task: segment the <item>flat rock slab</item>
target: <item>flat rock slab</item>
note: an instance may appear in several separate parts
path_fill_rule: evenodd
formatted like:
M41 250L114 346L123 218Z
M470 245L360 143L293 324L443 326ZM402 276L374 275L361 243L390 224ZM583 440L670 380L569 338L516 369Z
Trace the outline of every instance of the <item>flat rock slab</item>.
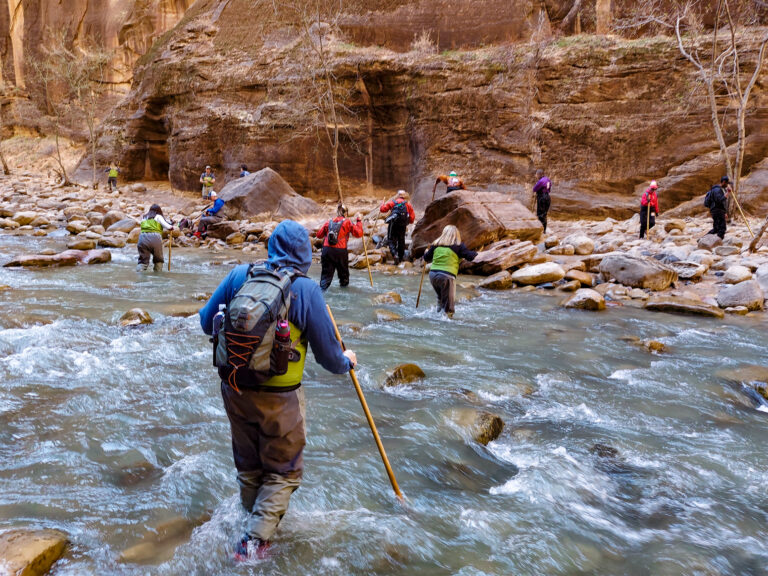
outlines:
M69 540L65 533L55 530L36 530L16 529L0 534L0 574L18 576L41 576L49 571L51 567L62 555Z
M497 242L480 251L473 261L463 261L460 270L464 273L488 276L532 261L538 251L536 246L530 242L510 239Z
M680 297L666 296L660 296L649 300L644 306L645 309L653 311L681 314L697 315L711 317L720 318L724 318L724 312L719 308L703 302Z
M600 262L599 269L602 276L606 281L614 280L620 284L630 287L648 289L656 291L664 290L669 287L671 283L677 280L678 276L674 269L652 258L645 258L621 254L608 254Z
M84 265L101 263L105 263L111 261L111 252L108 250L67 250L56 254L48 255L43 254L20 256L4 265L4 267L54 267Z
M458 227L463 241L471 249L478 249L500 240L509 238L537 242L543 231L543 227L533 213L509 195L495 192L475 192L462 190L453 192L439 198L428 205L423 218L417 222L413 232L411 251L415 257L421 256L431 242L438 238L445 226L450 224Z

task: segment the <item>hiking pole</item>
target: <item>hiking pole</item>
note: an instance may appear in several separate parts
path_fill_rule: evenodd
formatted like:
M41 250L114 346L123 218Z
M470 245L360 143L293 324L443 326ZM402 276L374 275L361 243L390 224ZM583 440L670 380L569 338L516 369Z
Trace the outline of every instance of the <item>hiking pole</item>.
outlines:
M354 369L350 369L349 373L356 390L359 399L376 443L393 489L397 497L402 504L403 501L403 495L400 490L377 430L363 393L362 389L356 376ZM337 325L331 311L330 306L326 305L327 310L334 328L336 337L340 344L342 350L346 350Z
M649 240L650 238L650 202L647 206L647 212L646 231L646 235Z
M367 250L365 232L363 227L363 234L362 236L364 252L366 260L366 264L369 276L370 285L373 287L373 283L371 269Z
M417 310L419 305L422 291L422 288L427 265L426 261L423 264L420 282L416 305Z
M436 180L434 185L432 195L431 202L433 202L435 197L436 188L439 180Z
M171 269L171 257L172 253L173 237L173 227L170 231L169 235L168 256L168 270L170 273Z

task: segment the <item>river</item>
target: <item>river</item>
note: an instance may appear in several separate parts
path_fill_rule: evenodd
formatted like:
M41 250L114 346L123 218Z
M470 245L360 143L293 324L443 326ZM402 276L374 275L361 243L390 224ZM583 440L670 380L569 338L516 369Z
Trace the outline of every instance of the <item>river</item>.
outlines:
M419 276L376 276L373 290L364 271L353 271L351 287L343 291L334 285L326 297L340 323L359 323L343 329L346 344L358 353L360 379L407 502L405 508L396 503L349 378L330 375L310 360L307 364L308 439L305 480L279 530L273 557L254 566L233 566L230 549L242 526L228 431L207 339L200 331L197 316L174 315L201 306L200 295L211 292L242 253L175 249L172 273L136 275L134 247L116 251L110 264L46 270L0 269L0 303L0 526L56 527L70 534L71 546L53 570L56 575L107 574L426 574L559 574L677 575L682 574L767 574L768 482L765 455L768 416L742 387L717 376L718 371L747 364L768 364L765 316L719 320L651 313L620 306L600 313L563 310L551 293L485 293L459 304L451 322L424 305L414 312ZM164 560L140 563L119 561L121 551L151 539L157 527L179 516L199 526ZM485 447L472 443L453 418L467 407L497 412L506 421L502 437ZM51 247L62 248L64 239L0 236L3 258ZM422 382L384 390L386 371L403 362L417 362L428 376ZM121 313L140 305L156 319L152 326L120 328ZM669 352L655 356L626 337L662 340ZM402 305L373 305L372 296L391 289L403 294ZM384 307L402 315L402 321L377 322L373 310ZM432 306L434 295L427 282L424 301Z

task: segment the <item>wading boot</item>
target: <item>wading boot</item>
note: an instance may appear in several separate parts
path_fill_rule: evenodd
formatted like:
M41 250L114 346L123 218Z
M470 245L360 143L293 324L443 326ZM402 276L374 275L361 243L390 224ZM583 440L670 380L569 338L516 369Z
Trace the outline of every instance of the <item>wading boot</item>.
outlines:
M249 534L244 534L238 543L235 548L235 560L238 562L243 562L263 560L269 557L270 542L266 542L257 538L252 538Z
M154 262L153 266L153 270L154 272L158 272L162 271L163 267L163 262Z

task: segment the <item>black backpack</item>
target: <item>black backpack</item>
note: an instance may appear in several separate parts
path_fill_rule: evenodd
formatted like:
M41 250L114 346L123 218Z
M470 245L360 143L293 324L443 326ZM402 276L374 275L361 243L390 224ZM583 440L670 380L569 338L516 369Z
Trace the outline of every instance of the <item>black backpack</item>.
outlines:
M400 224L407 224L409 221L409 214L406 201L401 203L395 203L393 207L389 216L385 220L386 223L394 222Z
M709 209L717 208L720 203L720 197L723 193L722 188L718 185L714 185L707 193L704 200L704 206Z
M344 223L344 219L337 221L329 220L328 239L328 243L330 246L334 246L338 243L339 239L339 234L342 227Z

